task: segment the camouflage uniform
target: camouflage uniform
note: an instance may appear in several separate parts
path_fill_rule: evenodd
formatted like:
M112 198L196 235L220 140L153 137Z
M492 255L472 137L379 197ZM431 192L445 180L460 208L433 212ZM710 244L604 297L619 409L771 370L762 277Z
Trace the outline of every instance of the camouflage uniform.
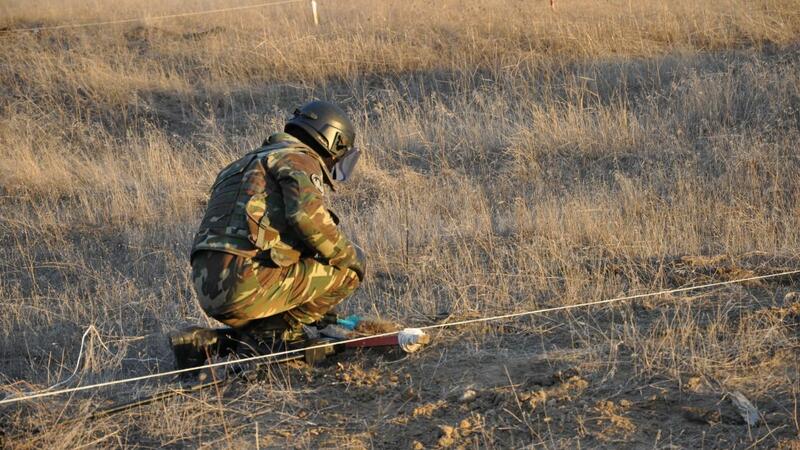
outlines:
M297 338L301 325L319 320L329 310L356 290L360 283L358 274L350 269L358 259L354 246L338 228L333 217L323 204L324 183L333 188L333 183L322 157L288 133L278 133L271 136L264 146L249 153L221 171L212 187L207 210L194 241L191 254L194 285L202 307L212 317L235 328L241 327L251 321L281 314L290 327L284 334L284 339Z

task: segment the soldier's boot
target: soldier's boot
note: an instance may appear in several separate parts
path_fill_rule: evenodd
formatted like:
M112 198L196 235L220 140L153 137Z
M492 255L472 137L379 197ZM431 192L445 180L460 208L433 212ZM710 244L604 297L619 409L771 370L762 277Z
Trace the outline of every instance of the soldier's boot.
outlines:
M321 319L308 325L294 321L287 321L283 315L277 315L255 320L237 329L228 328L211 330L216 332L219 340L217 345L221 346L220 350L226 354L235 351L239 352L255 341L261 344L277 344L282 341L285 347L295 344L301 343L309 337L304 331L309 327L321 329L338 323L339 315L335 310L327 311ZM297 348L296 344L290 347Z
M313 323L312 325L319 329L323 329L329 325L337 325L338 323L339 315L335 309L332 309L325 313L325 315L318 321Z
M218 329L212 329L192 326L170 336L170 343L174 356L176 369L181 370L205 365L209 359L215 356L223 357L232 353L237 347L240 339L236 330L228 328Z
M260 355L273 353L283 351L287 349L287 344L293 340L287 340L283 338L294 333L291 326L281 315L277 315L261 319L253 320L237 330L242 338L237 352L243 355Z
M344 350L339 348L334 348L334 343L332 339L325 337L310 337L306 334L303 323L293 324L282 316L274 316L253 321L238 330L243 338L240 347L240 353L252 355L261 354L261 355L309 347L320 347L304 351L304 359L310 364L316 364L337 351ZM331 323L336 323L337 316L332 312L319 321L307 327L324 327Z

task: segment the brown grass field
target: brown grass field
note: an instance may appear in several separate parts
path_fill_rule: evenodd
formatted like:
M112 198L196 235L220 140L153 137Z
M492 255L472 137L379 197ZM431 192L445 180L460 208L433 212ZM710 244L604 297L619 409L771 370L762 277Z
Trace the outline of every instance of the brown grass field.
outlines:
M0 396L40 390L76 374L62 386L74 386L169 370L172 365L166 334L188 324L210 324L198 306L189 277L187 252L216 171L278 129L294 107L314 97L338 101L354 116L365 154L358 177L332 198L346 229L370 253L368 281L341 309L410 326L576 303L800 268L800 0L558 0L554 12L546 0L320 0L321 25L314 27L308 2L200 16L70 29L12 32L16 28L111 20L237 6L233 0L78 2L5 0L0 9ZM786 277L433 332L432 346L405 357L379 350L339 355L317 368L298 364L273 367L225 388L183 396L105 419L82 420L94 410L167 386L165 379L0 406L0 444L6 448L691 448L800 448L800 279ZM759 423L748 427L731 400L738 390L759 409Z

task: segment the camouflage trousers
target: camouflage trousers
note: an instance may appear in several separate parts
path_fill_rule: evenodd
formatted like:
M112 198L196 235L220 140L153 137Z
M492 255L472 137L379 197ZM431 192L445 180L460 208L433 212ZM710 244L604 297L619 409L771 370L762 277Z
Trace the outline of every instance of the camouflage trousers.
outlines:
M300 329L300 324L309 324L321 319L325 313L353 293L358 287L360 282L355 272L324 264L312 258L305 258L288 267L277 267L272 264L253 259L221 252L203 251L195 255L192 264L192 277L201 306L208 315L232 327L239 328L254 320L281 314L290 327L288 336Z

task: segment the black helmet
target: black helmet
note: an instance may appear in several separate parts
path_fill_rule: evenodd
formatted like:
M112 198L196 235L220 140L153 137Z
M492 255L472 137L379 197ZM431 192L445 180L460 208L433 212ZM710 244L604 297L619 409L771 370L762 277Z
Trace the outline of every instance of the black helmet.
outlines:
M318 100L310 102L295 110L294 115L285 125L284 131L299 138L304 134L317 145L311 145L323 156L329 156L336 160L347 152L353 147L355 138L355 128L343 110L333 103Z

